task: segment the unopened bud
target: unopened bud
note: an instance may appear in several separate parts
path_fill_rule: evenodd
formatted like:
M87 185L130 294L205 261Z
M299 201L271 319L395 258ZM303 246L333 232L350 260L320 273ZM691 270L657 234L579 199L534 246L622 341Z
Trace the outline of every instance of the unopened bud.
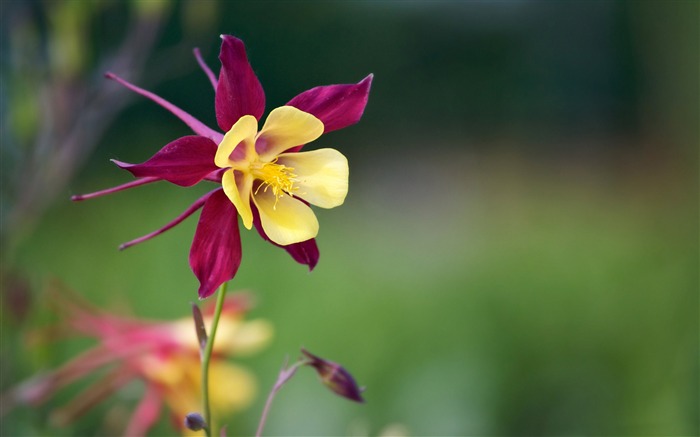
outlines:
M301 351L309 360L307 364L315 368L320 377L321 382L337 394L353 401L363 403L364 399L361 396L361 390L350 373L346 371L343 367L336 363L328 361L312 354L303 348Z
M194 431L199 431L206 428L206 422L200 413L190 413L186 415L184 420L184 424L187 429Z

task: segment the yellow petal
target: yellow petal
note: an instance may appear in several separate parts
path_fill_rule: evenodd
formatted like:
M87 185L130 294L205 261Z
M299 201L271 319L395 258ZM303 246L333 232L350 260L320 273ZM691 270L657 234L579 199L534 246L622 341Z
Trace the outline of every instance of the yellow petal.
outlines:
M225 172L222 178L222 186L225 193L237 210L241 217L244 225L247 229L251 229L253 221L252 211L250 205L250 200L253 178L249 175L232 169Z
M145 377L162 385L175 386L181 384L183 379L186 375L186 369L183 365L184 360L181 362L165 357L160 357L153 354L146 354L140 358L139 362L143 373Z
M224 361L217 360L210 362L210 367L209 371L210 377L209 395L212 408L217 414L220 421L233 412L238 411L250 405L257 392L257 388L255 380L251 373L242 367L231 364Z
M209 396L212 412L212 421L220 424L224 423L232 413L239 411L249 406L257 393L257 384L252 374L244 368L218 359L214 358L210 361L209 376ZM198 359L193 366L188 366L187 384L174 387L166 387L165 400L176 417L184 418L186 414L196 411L201 411L201 370ZM183 428L182 433L186 436L203 436L205 433L189 431Z
M319 119L312 115L290 106L283 106L273 110L268 116L266 121L256 140L258 154L263 162L269 162L281 153L293 147L311 142L323 134L324 126Z
M292 168L295 175L295 185L297 189L294 194L310 203L323 208L333 208L343 203L348 191L348 180L349 172L347 158L335 149L320 149L315 151L284 154L279 156L278 163Z
M215 163L218 167L223 168L231 167L231 161L230 156L241 142L244 142L246 146L243 156L250 156L251 152L254 152L255 138L257 131L257 121L253 115L245 115L238 120L225 135L218 147L215 157Z
M190 412L196 411L200 408L201 390L201 368L197 354L189 355L180 355L175 356L169 356L165 359L172 363L172 366L178 367L180 376L177 381L160 381L156 379L163 393L163 398L166 403L173 413L179 417L183 417Z
M227 355L248 356L256 353L268 345L273 335L273 327L271 323L262 319L258 319L250 321L245 321L232 317L226 317L222 315L217 332L216 341L214 347L214 351Z
M253 194L253 199L258 209L263 229L269 238L274 242L283 246L308 240L315 237L318 232L319 225L314 213L306 204L285 194L277 198L269 188L266 192L262 186L257 194Z

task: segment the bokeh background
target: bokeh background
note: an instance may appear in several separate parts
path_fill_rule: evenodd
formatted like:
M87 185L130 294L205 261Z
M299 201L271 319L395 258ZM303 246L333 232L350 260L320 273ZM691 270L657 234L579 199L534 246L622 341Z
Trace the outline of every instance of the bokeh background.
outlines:
M132 180L107 160L141 161L189 129L167 112L101 76L108 69L148 88L214 127L213 91L190 53L197 46L216 72L220 33L234 34L246 42L249 58L266 91L269 111L315 85L356 82L373 72L375 79L365 116L359 125L324 136L316 144L340 149L351 162L351 191L343 208L319 212L321 260L312 274L252 232L243 233L244 260L230 288L253 290L258 304L252 316L270 319L277 329L271 346L258 356L241 360L257 376L262 393L250 409L230 418L229 436L254 433L265 395L286 355L296 357L301 346L345 365L366 388L366 405L350 404L326 391L309 371L301 373L277 397L266 430L267 435L378 435L390 427L415 435L640 435L691 436L700 433L698 391L698 103L699 3L694 1L352 1L342 2L86 1L2 1L2 343L2 389L63 362L91 343L67 341L32 348L25 338L35 329L52 321L41 292L54 279L100 306L144 317L170 319L187 315L198 285L186 262L197 216L156 239L120 253L117 245L164 225L210 187L183 189L162 183L79 204L68 201L71 194L93 191ZM68 427L57 427L47 419L51 411L79 390L72 387L41 408L21 408L2 418L2 435L102 435L122 432L108 411L134 406L139 388L130 387ZM166 419L153 435L174 433Z

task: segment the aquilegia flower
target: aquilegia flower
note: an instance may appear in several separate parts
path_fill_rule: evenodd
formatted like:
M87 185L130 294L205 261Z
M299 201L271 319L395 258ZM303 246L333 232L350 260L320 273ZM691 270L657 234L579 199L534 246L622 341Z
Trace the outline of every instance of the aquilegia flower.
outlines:
M254 225L263 238L287 250L296 261L313 269L320 256L315 241L319 226L310 204L323 208L333 208L343 203L348 189L348 166L346 158L339 152L329 148L300 152L304 145L315 140L324 133L343 128L358 122L366 106L372 75L355 84L320 86L299 94L283 106L272 110L260 130L257 125L264 112L265 96L261 85L248 62L243 41L224 34L219 58L222 64L218 81L195 49L195 56L215 88L216 121L225 134L214 131L187 113L159 97L130 83L110 72L106 76L161 105L186 123L197 135L182 137L168 144L142 165L113 161L137 177L136 181L92 194L74 196L73 200L82 200L161 180L181 186L191 186L203 180L221 183L220 187L203 196L177 218L159 230L120 246L125 248L151 238L171 228L199 209L203 208L192 244L189 259L191 268L200 282L199 297L205 298L213 294L218 286L234 277L241 260L241 247L237 215L248 230Z
M41 374L22 383L1 398L6 407L24 404L35 406L42 404L63 387L81 378L87 378L92 374L101 373L102 377L65 405L52 412L52 421L59 426L72 422L88 409L134 380L141 380L145 386L144 392L124 431L129 437L146 435L149 429L158 421L163 405L170 411L173 423L185 434L193 434L184 428L184 420L187 414L201 409L201 380L200 347L192 319L186 318L171 322L156 322L118 316L103 312L82 302L75 296L68 298L55 292L50 299L63 314L71 332L98 339L98 344L57 369ZM249 406L257 390L255 379L247 370L227 361L227 357L253 354L268 344L272 334L272 327L265 319L245 320L249 300L245 294L235 294L228 297L222 311L210 366L210 400L215 413L220 417ZM209 326L213 317L213 308L204 314L205 323Z

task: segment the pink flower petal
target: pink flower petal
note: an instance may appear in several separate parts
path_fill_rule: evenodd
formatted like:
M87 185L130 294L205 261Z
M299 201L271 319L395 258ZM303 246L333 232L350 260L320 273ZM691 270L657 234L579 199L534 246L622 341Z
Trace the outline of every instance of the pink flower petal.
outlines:
M255 205L251 203L251 207L253 214L253 223L258 232L263 239L278 247L282 248L288 252L296 262L309 266L309 272L314 269L319 259L320 255L315 239L308 240L298 243L282 246L272 242L265 232L262 226L259 214Z
M199 136L185 136L169 143L147 161L141 164L132 164L111 160L119 167L127 170L137 177L156 177L180 186L191 186L199 182L212 172L219 170L213 161L218 147L214 142L207 138Z
M131 90L153 101L166 109L172 113L191 128L195 133L201 136L206 137L218 144L223 138L222 134L211 129L191 115L164 99L127 81L108 71L104 76L115 81Z
M244 45L242 41L232 36L222 35L222 44L219 58L222 65L215 97L216 115L219 127L226 133L238 119L245 115L252 115L259 120L264 112L265 102L265 94L259 81L248 61Z
M324 123L324 133L343 128L356 123L360 120L366 106L373 77L372 73L357 84L332 85L315 87L298 95L286 104L314 115Z
M146 436L148 432L153 426L159 418L162 405L162 397L157 386L153 384L147 384L146 390L131 418L123 435L135 437Z
M242 255L240 237L238 227L238 215L236 209L221 188L212 193L204 205L191 247L189 258L190 266L201 284L198 291L200 299L204 299L215 293L219 286L234 277L240 264Z

